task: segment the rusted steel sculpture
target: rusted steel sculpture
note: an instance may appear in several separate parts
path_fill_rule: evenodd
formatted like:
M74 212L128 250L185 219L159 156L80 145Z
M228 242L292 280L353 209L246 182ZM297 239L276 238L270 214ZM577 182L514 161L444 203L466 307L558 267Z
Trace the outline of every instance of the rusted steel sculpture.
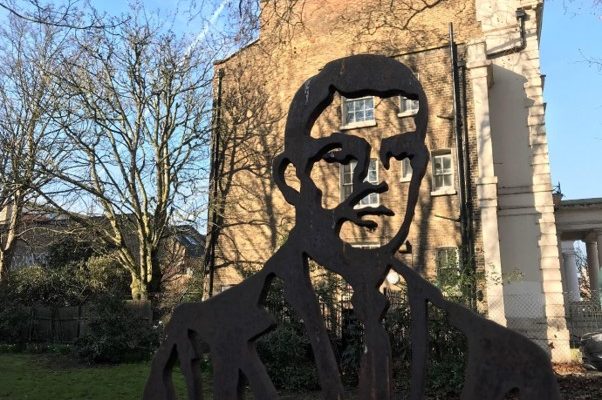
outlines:
M528 339L443 298L441 292L394 256L407 237L417 201L420 184L428 164L428 151L425 143L428 115L427 99L421 85L408 68L393 59L374 55L357 55L329 62L319 74L307 80L295 95L289 111L285 134L285 150L273 162L274 179L285 198L296 209L296 222L286 242L266 263L264 268L237 286L204 302L183 304L176 308L167 329L167 338L155 356L144 393L144 400L173 400L175 395L171 380L171 370L178 360L186 381L189 399L202 399L199 377L199 358L203 352L210 352L214 367L214 400L235 400L243 398L241 374L246 377L256 399L278 399L278 395L255 349L255 340L275 326L274 320L262 305L273 278L282 279L286 299L303 321L312 346L324 399L337 400L346 398L340 375L309 275L308 260L312 260L345 279L353 288L352 302L354 311L364 327L364 352L361 362L359 399L387 400L392 398L391 353L388 337L381 322L389 304L379 289L391 268L406 280L411 311L411 342L412 354L410 400L423 399L428 347L427 303L431 303L447 313L449 322L468 337L468 361L462 399L501 400L511 389L518 388L522 399L559 399L557 384L546 353ZM373 228L377 224L364 216L392 216L395 212L383 206L355 208L359 201L370 193L381 193L389 190L386 183L373 184L364 181L368 170L371 148L367 141L354 135L337 132L322 138L311 138L310 132L316 119L332 101L335 91L350 99L370 95L384 98L401 95L419 101L419 109L414 118L416 131L396 135L383 139L378 153L383 166L388 169L391 159L409 159L413 170L403 222L399 230L389 242L376 249L356 249L339 237L342 224L347 221L363 227ZM333 209L322 208L322 194L311 178L311 169L321 160L331 163L347 164L353 160L357 163L353 173L353 190L350 196ZM299 191L287 185L284 169L293 165L300 183Z

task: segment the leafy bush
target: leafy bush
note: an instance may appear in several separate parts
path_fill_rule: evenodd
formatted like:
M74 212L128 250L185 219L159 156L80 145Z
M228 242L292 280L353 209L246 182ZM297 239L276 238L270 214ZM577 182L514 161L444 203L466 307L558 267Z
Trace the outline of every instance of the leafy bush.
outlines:
M59 267L53 268L34 266L18 269L11 274L11 279L4 283L0 284L0 343L15 344L17 349L25 349L24 344L32 340L34 322L31 309L36 306L52 307L76 306L93 301L98 297L111 293L119 297L123 298L128 294L127 279L123 272L110 257L105 256L99 257L90 257L85 261L76 262Z
M348 386L353 387L358 384L359 373L363 351L363 341L364 327L357 319L351 309L345 311L346 316L342 318L343 322L341 339L337 342L336 350L340 356L339 364L344 384Z
M71 236L67 235L53 243L48 250L47 267L51 269L56 269L72 263L85 262L94 255L94 250L92 244L86 241L78 240Z
M73 306L82 304L106 293L110 293L125 297L129 295L129 278L124 270L110 253L101 253L95 254L90 243L75 240L69 236L50 246L47 262L45 266L34 265L16 270L11 274L11 278L1 290L5 293L5 297L13 301L24 305L65 306Z
M129 286L130 278L124 268L120 266L116 259L109 254L105 255L93 256L87 259L85 264L79 266L79 271L83 279L85 279L88 285L89 295L93 297L106 293L110 293L114 296L120 296L127 299L130 295L130 288Z
M52 306L61 306L81 304L85 300L86 284L77 271L65 268L50 270L40 266L31 266L14 272L7 288L8 294L12 300L25 305L34 305L38 304Z
M80 305L94 298L108 292L124 297L129 293L128 278L125 273L110 256L99 256L91 257L85 261L75 262L55 268L48 268L40 266L33 266L20 269L12 273L10 281L1 289L4 293L4 298L23 305L65 306Z
M463 334L448 323L445 315L442 311L429 305L429 320L428 324L429 342L427 388L427 392L438 398L445 398L452 397L460 393L463 384L465 360L467 345L466 339ZM411 320L409 304L403 295L402 301L395 304L389 311L385 320L385 328L389 332L392 352L394 381L399 389L405 391L409 389L411 361L411 343L409 339L411 334Z
M15 350L22 348L22 347L29 337L28 333L31 327L30 314L30 308L6 298L3 293L0 293L0 343L16 345Z
M288 391L312 390L318 388L318 380L310 341L305 334L302 322L284 300L283 286L281 280L275 279L272 283L265 302L266 307L279 321L278 328L272 332L260 338L257 343L257 349L260 357L266 366L268 373L276 387Z
M303 324L284 300L282 283L278 280L274 280L265 302L266 306L279 322L279 328L258 341L258 351L274 383L278 388L291 391L306 391L318 388L318 380L311 345L305 333ZM325 320L332 326L339 326L341 332L332 332L331 340L338 358L339 366L344 384L349 387L357 386L363 346L364 327L354 316L353 310L343 298L349 298L351 294L343 281L326 272L321 281L313 283L321 304ZM427 386L428 393L438 398L447 398L458 394L462 388L466 346L465 336L448 324L444 313L434 307L429 308L429 352ZM411 319L409 303L403 289L391 301L391 306L384 321L385 328L389 334L393 364L393 377L398 389L407 393L409 388L411 361L411 347L410 336Z
M75 342L74 351L78 358L89 363L115 363L147 360L158 346L159 338L159 331L153 327L150 321L143 320L129 309L121 299L111 296L100 299L92 307L91 314L88 324L88 331Z
M276 387L288 391L298 391L313 390L318 388L318 381L316 369L314 364L310 341L293 323L282 323L276 330L261 338L257 344L259 354L267 369L268 373Z
M429 322L429 332L430 336L429 341L431 348L429 356L428 377L429 389L431 393L446 397L459 394L463 384L466 358L467 342L465 336L458 330L452 327L447 321L446 317L442 311L431 306L429 310L430 319Z

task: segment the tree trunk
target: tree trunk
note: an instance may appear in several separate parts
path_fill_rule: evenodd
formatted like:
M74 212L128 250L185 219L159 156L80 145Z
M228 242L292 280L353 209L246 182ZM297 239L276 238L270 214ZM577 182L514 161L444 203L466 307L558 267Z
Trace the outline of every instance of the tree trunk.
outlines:
M8 280L9 274L9 270L8 266L10 265L10 261L7 260L7 256L6 252L2 251L0 251L0 282L5 282Z
M15 194L12 200L12 204L9 208L10 212L8 224L5 228L6 230L3 235L4 236L4 240L0 242L0 282L8 280L14 254L14 247L17 237L17 230L19 227L23 205L23 198L22 191L18 190Z
M150 292L154 294L161 292L162 274L159 255L159 251L157 249L153 249L150 253L151 253L150 258L151 278L148 284Z
M9 279L10 272L14 255L14 247L16 236L15 232L8 232L6 242L3 247L0 251L0 282L3 282Z
M139 274L131 273L132 282L130 286L131 290L131 295L133 300L149 300L151 296L160 292L162 275L161 274L160 264L158 255L156 250L152 252L153 256L147 256L140 259ZM153 271L150 273L145 273L145 271Z
M131 273L131 282L130 286L131 290L131 294L132 300L143 300L143 291L142 289L144 285L143 284L140 278L137 274L133 273Z

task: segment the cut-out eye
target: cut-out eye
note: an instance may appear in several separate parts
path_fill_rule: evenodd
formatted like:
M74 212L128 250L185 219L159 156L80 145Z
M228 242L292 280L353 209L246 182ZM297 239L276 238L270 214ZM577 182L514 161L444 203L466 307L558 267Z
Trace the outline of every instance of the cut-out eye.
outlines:
M286 168L284 173L284 177L287 185L298 193L300 190L300 182L296 174L295 168L294 165L289 163Z
M329 163L338 162L340 162L342 158L342 149L340 148L336 148L324 154L322 158L325 161Z

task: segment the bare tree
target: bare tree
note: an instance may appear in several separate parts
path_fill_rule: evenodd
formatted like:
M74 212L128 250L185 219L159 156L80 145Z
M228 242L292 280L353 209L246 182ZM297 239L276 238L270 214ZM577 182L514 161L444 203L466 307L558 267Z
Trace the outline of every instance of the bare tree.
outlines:
M589 272L587 256L581 247L577 246L575 248L577 267L579 276L578 280L579 286L579 294L582 299L587 300L591 300L592 298L591 287L589 279Z
M16 241L23 232L20 222L25 208L32 208L36 192L48 182L47 178L36 169L36 164L53 162L57 167L61 165L62 153L62 146L59 139L57 126L52 121L52 115L61 105L61 101L57 96L57 83L55 77L58 66L57 57L64 47L65 34L62 30L52 26L35 26L11 15L0 32L0 129L0 211L2 215L0 230L0 280L7 279L11 266Z
M44 195L51 205L61 210L107 245L115 248L119 263L132 274L131 292L134 299L145 299L160 290L161 276L159 249L175 211L185 208L188 200L199 194L201 178L207 166L208 121L211 102L212 48L197 48L200 44L165 31L150 17L139 12L113 30L91 29L78 36L72 51L62 61L65 68L61 73L63 93L69 105L58 119L69 144L70 155L66 168L58 168L50 162L42 170L57 181Z
M65 28L78 30L91 29L97 29L113 27L122 22L115 20L109 24L106 23L101 14L100 16L87 0L67 0L63 2L57 3L51 1L29 0L0 0L0 8L6 11L13 17L35 24L51 26L57 28Z
M564 13L572 17L585 14L592 14L599 19L602 20L602 0L585 1L579 0L562 0L562 5L564 9ZM602 57L599 55L586 54L581 49L580 52L584 62L588 64L589 66L598 70L598 72L602 72Z

